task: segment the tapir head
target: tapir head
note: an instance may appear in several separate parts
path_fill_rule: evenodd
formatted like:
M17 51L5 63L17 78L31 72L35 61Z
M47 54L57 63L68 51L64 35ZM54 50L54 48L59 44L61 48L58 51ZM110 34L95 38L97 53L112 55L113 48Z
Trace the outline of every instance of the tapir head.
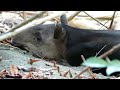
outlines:
M62 54L61 53L63 52L65 48L64 43L65 35L65 31L64 33L60 24L42 24L37 26L36 26L22 32L13 37L12 40L11 44L18 47L26 49L36 55L42 57L44 57L52 59L58 59L60 55L61 56Z

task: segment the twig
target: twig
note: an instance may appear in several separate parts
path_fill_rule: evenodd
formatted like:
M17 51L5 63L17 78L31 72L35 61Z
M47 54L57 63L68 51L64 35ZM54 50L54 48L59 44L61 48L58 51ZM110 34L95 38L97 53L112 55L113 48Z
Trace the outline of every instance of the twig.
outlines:
M120 44L113 46L112 48L103 54L98 57L103 58L104 58L110 55L120 48Z
M112 30L112 26L114 21L116 11L114 11L111 22L109 28L109 30Z
M52 61L54 65L53 66L53 67L57 67L57 64L54 60Z
M95 78L95 77L90 69L90 67L88 67L88 72L91 76L94 80ZM85 59L83 55L81 55L82 60L85 61Z
M104 25L110 20L112 19L112 17L104 23ZM117 16L116 14L115 19ZM103 27L102 25L101 28L99 30Z
M62 76L63 76L60 70L60 67L59 66L55 67L57 68L57 70L61 77Z
M27 15L26 11L23 11L23 19L26 20L27 19Z
M63 74L64 77L66 77L70 71L69 69L68 71Z
M91 71L90 72L90 67L85 67L78 75L73 78L75 79L80 76L80 75L86 71L88 71L91 76L91 77L95 79L95 77ZM83 55L81 55L82 60L85 61L85 59Z
M4 34L0 35L0 41L2 41L3 40L11 37L14 36L19 33L26 30L27 29L31 28L32 27L40 24L48 20L50 20L55 17L59 16L65 13L65 11L60 11L62 12L49 16L47 16L43 18L33 21L30 23L19 28L15 30L15 28L13 32L8 32Z
M100 49L101 50L97 52L95 56L96 58L100 52L106 47L106 45Z
M84 11L83 12L93 19L106 28L109 29L109 28L97 20Z
M85 67L84 70L81 71L78 75L73 78L74 79L75 79L81 75L83 73L89 69L89 67Z
M68 21L72 20L74 17L78 15L81 11L76 11L76 12L72 14L68 17Z
M70 70L69 71L70 78L74 77L73 76Z
M68 74L68 72L71 79L73 76L70 70L70 69L62 75L64 76L62 77L66 77Z
M109 23L107 22L111 19L107 20L104 24L105 27L106 23ZM103 27L102 25L99 30Z

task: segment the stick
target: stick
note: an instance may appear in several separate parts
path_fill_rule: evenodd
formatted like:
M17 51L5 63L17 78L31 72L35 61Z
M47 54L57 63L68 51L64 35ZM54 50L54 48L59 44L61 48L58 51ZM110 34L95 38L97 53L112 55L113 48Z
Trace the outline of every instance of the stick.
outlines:
M96 21L103 26L109 30L110 29L103 24L94 18L84 11L83 12Z
M9 38L16 35L17 34L25 30L37 25L42 23L48 20L50 20L55 17L59 16L65 13L65 11L61 11L61 12L53 15L42 18L32 22L17 29L11 32L10 32L0 35L0 41L4 40L5 39Z
M109 28L109 30L112 30L112 26L114 21L116 11L114 11L111 22Z
M82 71L76 76L73 78L75 79L80 76L80 75L86 71L88 71L88 72L91 76L91 77L95 79L95 77L91 71L90 72L90 67L85 67L83 71ZM82 60L85 61L85 59L83 55L81 55Z
M88 72L91 76L94 80L95 78L95 77L91 71L89 66L88 68ZM82 60L85 61L85 59L83 55L81 55Z
M103 58L104 58L110 55L120 48L120 44L113 46L113 48L112 48L103 54L98 57Z
M81 71L78 75L73 78L74 79L75 79L81 75L83 73L89 69L89 67L85 67L83 71Z
M68 21L72 20L74 17L78 15L81 11L76 11L76 12L72 14L68 17Z
M109 20L113 20L112 17L103 24L105 25ZM114 18L116 18L118 16L116 15ZM99 30L103 27L102 25L101 28Z
M108 22L109 20L108 20L104 23L104 27ZM101 28L99 30L103 27L102 25Z

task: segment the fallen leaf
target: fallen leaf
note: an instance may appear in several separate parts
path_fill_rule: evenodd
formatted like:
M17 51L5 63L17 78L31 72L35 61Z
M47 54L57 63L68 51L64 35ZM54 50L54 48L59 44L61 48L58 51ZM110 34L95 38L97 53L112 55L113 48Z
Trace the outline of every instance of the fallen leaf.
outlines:
M35 61L36 62L41 61L39 60L31 59L27 62L32 65Z
M66 77L69 72L69 70L66 72L65 72L63 76Z
M17 66L12 65L11 67L10 65L10 72L12 76L14 76L18 74L19 74L19 72Z
M4 78L6 75L10 75L10 73L6 70L2 70L0 73L0 78Z
M23 79L27 79L31 77L32 76L32 72L30 72L28 73L21 78Z

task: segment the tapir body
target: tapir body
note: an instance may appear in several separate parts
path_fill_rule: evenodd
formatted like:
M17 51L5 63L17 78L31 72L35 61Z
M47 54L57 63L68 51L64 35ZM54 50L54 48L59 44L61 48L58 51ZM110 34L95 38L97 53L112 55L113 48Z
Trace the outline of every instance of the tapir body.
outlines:
M72 27L68 25L63 25L64 30L65 30L67 35L66 36L67 41L66 46L66 55L65 55L70 65L75 66L79 66L82 61L81 56L82 55L86 58L93 56L99 56L109 50L114 46L120 43L120 31L115 30L117 31L100 30L94 30L80 29ZM115 51L112 55L108 56L110 59L120 59L120 50Z
M81 29L70 26L67 24L67 20L65 15L62 15L61 18L61 24L50 24L44 25L42 24L31 28L23 32L22 32L14 37L13 36L12 43L12 44L16 46L25 48L30 51L37 55L50 58L55 59L63 58L68 61L69 64L73 66L78 66L80 65L82 61L81 56L82 55L86 58L93 56L98 56L102 54L110 49L115 45L119 44L120 42L120 31L118 30L110 30L112 31L106 30L97 30ZM108 56L111 59L120 59L120 50L115 51L112 55Z

